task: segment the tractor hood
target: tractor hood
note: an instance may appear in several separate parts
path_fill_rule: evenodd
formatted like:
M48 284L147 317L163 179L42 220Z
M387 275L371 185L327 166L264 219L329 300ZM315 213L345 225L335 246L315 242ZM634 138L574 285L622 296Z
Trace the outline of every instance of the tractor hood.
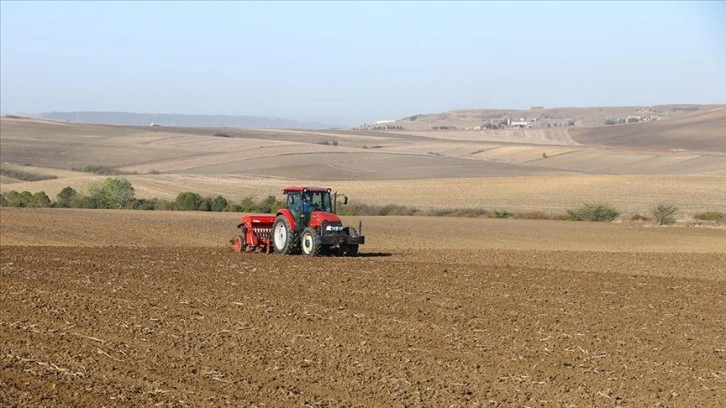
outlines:
M311 215L311 225L322 225L325 220L330 224L336 224L341 225L342 223L340 218L336 214L328 212L318 211L314 211Z

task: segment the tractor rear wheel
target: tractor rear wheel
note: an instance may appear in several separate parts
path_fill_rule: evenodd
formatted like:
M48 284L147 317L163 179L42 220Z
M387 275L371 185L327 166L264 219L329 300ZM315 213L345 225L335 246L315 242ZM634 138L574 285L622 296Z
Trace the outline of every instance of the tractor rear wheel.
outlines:
M239 235L235 237L233 241L233 245L235 252L242 252L244 251L246 247L244 239L241 235Z
M309 256L316 256L320 254L321 247L317 244L316 239L317 233L313 228L307 227L303 232L301 238L301 249L303 254Z
M297 234L291 230L290 223L284 215L278 215L273 225L273 237L272 237L274 252L280 254L294 254L298 249L298 243Z

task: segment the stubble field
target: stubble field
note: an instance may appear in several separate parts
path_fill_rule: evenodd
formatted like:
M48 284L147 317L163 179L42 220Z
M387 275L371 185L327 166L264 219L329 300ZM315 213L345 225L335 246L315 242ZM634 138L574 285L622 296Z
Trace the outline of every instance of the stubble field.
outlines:
M233 252L226 242L235 234L236 214L71 210L1 209L0 298L0 401L3 406L668 406L722 406L726 396L726 233L721 229L691 228L652 228L623 224L596 224L553 221L392 217L349 218L344 221L355 224L361 219L368 242L355 258L284 256Z

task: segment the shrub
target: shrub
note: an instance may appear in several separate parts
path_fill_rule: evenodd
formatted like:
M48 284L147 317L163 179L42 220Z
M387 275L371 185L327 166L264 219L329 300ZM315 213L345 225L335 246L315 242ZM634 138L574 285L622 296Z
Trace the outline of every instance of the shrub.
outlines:
M246 197L241 201L240 206L240 211L243 212L257 212L257 204L250 197Z
M85 172L102 175L127 175L138 174L135 172L128 172L122 171L113 167L100 165L89 165L82 168L83 169L78 169L74 168L73 171L80 171Z
M709 212L704 212L694 215L694 218L701 221L712 221L719 222L726 221L726 213L719 212L715 211L707 211Z
M232 212L243 212L242 206L238 204L234 203L230 203L228 207L227 211Z
M359 216L363 216L367 215L376 216L398 215L407 216L420 214L419 210L414 208L391 204L383 206L363 204L356 204L358 205L344 206L338 206L338 212L340 215Z
M18 170L11 170L0 168L0 175L19 180L28 181L37 181L44 180L57 179L57 176L47 175L43 175L35 174Z
M676 223L675 214L678 210L675 206L667 204L659 204L652 212L658 226L659 225L670 225Z
M327 140L323 140L325 141L318 142L318 144L327 145L331 145L336 146L338 145L338 141L336 140L329 141Z
M92 197L80 195L78 195L71 200L70 204L70 208L93 209L99 208L103 208L97 200Z
M637 214L633 214L630 218L630 220L634 222L643 221L649 221L652 219L649 217L645 216L635 213Z
M606 222L612 221L618 217L619 212L609 205L601 204L586 204L577 209L573 210L567 210L568 219L575 221L583 221Z
M154 210L161 210L166 211L177 210L176 203L174 202L162 199L160 199L156 201Z
M510 218L519 219L530 219L551 220L564 220L569 218L565 215L557 215L549 214L539 211L531 211L529 212L517 212L512 214Z
M503 219L509 218L511 215L512 214L505 210L495 210L494 214L494 218L498 218Z
M133 209L142 210L154 210L156 209L157 199L149 199L151 200L143 199L137 199L133 201L132 207Z
M474 218L484 216L488 216L490 211L480 208L465 208L463 209L457 209L449 212L446 216L461 217L467 217Z

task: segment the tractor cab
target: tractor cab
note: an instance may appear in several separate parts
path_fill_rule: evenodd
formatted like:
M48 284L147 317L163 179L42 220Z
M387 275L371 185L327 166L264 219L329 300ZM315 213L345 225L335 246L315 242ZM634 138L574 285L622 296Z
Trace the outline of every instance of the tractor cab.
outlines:
M283 191L287 195L286 206L292 214L296 225L304 227L310 226L312 213L317 211L329 213L334 213L334 209L330 189L326 189L311 187L289 187Z

